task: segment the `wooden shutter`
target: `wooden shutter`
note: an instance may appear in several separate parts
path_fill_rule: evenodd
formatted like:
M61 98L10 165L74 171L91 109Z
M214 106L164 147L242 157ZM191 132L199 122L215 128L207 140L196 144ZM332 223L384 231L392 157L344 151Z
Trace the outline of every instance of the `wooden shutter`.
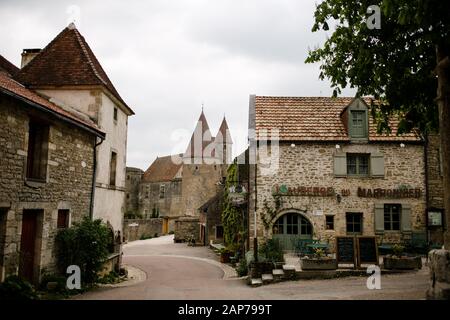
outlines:
M404 204L403 206L402 204L401 217L401 230L404 232L410 232L412 231L411 224L411 206L408 204Z
M375 233L378 234L384 233L384 204L375 204L374 224L375 226Z
M381 153L371 153L370 159L371 175L374 177L384 177L385 170L384 167L384 155Z
M342 152L336 152L334 155L334 175L337 177L345 177L347 174L346 157L346 153Z

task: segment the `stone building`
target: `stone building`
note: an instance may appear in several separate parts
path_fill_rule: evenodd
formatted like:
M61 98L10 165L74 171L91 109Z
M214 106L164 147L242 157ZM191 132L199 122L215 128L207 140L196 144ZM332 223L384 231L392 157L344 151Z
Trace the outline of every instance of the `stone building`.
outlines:
M73 113L91 119L100 129L106 133L106 139L97 143L94 161L96 178L93 211L94 218L100 218L111 225L115 232L121 231L125 207L125 178L128 117L134 114L130 108L119 94L87 43L74 24L70 24L43 49L24 49L22 55L22 68L13 76L17 81L34 90L54 103L63 107Z
M105 133L90 119L76 114L49 101L11 78L20 70L0 56L0 281L4 280L6 276L16 274L34 283L38 282L44 271L49 272L55 271L55 254L54 241L57 231L61 228L65 228L78 221L84 216L89 216L93 200L95 149L97 141L105 139Z
M378 243L394 243L409 240L418 235L423 237L426 233L426 197L424 151L424 142L413 134L396 135L398 121L392 119L390 123L392 130L390 135L376 133L376 126L370 118L369 99L308 97L276 97L250 96L249 117L250 139L249 232L251 238L256 237L260 240L272 237L280 239L286 251L292 249L296 238L314 238L329 242L333 245L335 236L354 235L377 236Z
M428 214L427 219L429 232L428 237L431 243L440 244L444 244L443 234L445 227L444 205L442 159L442 155L440 145L440 139L438 134L431 134L427 137L425 153L426 151L426 166L427 170L426 174L427 188L427 212Z
M179 155L158 157L144 173L139 189L139 212L144 218L159 217L163 218L163 233L167 233L174 230L175 219L179 218L182 214L181 210L182 204L181 194L182 176L182 165L177 163L179 160Z
M130 167L126 167L126 180L125 184L126 194L126 207L125 212L129 214L133 214L138 213L139 205L139 187L142 179L143 173L142 169Z
M180 226L179 230L197 230L199 221L200 209L203 205L221 191L227 167L231 160L232 152L232 141L227 122L224 118L215 137L211 135L208 123L202 110L185 153L181 154L159 157L151 164L142 177L139 193L139 213L146 217L157 216L163 218L163 233L174 231ZM186 237L184 231L178 234L174 236L181 241ZM190 224L198 224L194 227Z

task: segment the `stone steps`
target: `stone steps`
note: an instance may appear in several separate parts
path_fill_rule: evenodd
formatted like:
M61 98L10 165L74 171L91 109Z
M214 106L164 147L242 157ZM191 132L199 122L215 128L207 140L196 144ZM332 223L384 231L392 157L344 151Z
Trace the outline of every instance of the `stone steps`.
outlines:
M274 280L275 281L282 281L284 277L284 273L283 269L274 269L273 271L272 269L272 273Z
M250 286L255 287L262 286L263 284L263 280L260 278L251 278L250 281Z
M274 280L274 278L272 274L262 274L262 283L264 284L268 284L273 282Z

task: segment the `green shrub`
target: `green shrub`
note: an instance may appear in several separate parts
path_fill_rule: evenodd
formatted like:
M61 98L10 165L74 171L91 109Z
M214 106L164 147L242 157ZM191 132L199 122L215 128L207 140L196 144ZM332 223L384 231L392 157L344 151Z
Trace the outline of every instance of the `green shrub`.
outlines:
M48 274L44 274L42 277L39 287L40 290L45 291L56 293L65 293L67 290L66 283L67 279L63 276L62 275ZM55 287L51 289L47 288L48 283L55 283Z
M37 300L38 297L32 285L28 282L22 279L15 275L13 275L6 278L3 283L0 283L0 300Z
M88 217L84 217L82 221L78 223L74 223L73 227L61 230L56 236L57 254L57 262L61 272L64 274L69 265L76 265L80 267L81 273L81 279L84 284L93 284L98 278L98 272L103 268L103 263L107 258L109 253L108 249L112 240L110 233L110 229L99 219L92 221Z
M154 238L158 238L159 237L158 233L155 233L154 236Z
M174 233L173 229L172 231L169 231L168 234L170 235L174 234Z
M238 274L239 277L242 277L247 275L248 273L248 267L247 262L245 258L242 258L239 262L239 264L236 270Z
M125 219L142 219L143 217L144 216L140 213L131 211L129 211L125 213L124 216Z
M398 244L394 244L392 247L393 254L397 256L402 256L400 255L404 254L405 247L402 245Z
M107 284L118 283L120 278L118 273L114 271L111 271L111 272L98 279L98 283Z
M144 234L142 234L140 238L140 240L144 240L151 239L154 237Z
M280 240L274 239L268 239L260 248L258 252L258 254L264 256L266 260L273 262L284 262L284 257L283 250L279 241Z

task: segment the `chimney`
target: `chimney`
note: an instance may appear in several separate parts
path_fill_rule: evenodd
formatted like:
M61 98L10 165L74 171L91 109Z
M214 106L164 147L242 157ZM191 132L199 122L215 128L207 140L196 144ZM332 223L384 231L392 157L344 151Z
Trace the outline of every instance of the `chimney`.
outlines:
M22 68L26 65L38 54L43 50L36 48L33 49L23 49L22 56L21 64L21 68Z

